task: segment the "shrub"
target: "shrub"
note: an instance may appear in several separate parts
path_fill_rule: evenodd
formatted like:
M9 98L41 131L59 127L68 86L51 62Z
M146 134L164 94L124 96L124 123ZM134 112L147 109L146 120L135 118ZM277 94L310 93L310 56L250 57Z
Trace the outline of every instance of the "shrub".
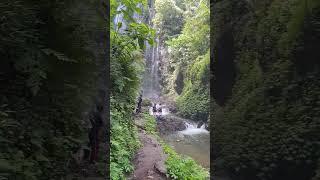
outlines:
M149 99L143 99L142 102L142 106L151 106L152 104L151 100Z
M168 157L165 163L167 168L168 174L168 176L174 179L195 180L204 180L209 179L209 172L197 164L194 160L189 157L183 157L179 155L171 148L167 145L163 143L162 144L164 151L168 156Z

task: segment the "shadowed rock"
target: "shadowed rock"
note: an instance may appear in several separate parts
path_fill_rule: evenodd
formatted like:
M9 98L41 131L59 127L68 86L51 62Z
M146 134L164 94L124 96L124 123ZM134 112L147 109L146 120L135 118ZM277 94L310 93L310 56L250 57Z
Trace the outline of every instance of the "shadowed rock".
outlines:
M176 131L181 131L186 129L185 122L184 124L184 119L172 115L168 115L166 116L162 116L158 117L157 122L157 126L158 130L161 134L165 134Z

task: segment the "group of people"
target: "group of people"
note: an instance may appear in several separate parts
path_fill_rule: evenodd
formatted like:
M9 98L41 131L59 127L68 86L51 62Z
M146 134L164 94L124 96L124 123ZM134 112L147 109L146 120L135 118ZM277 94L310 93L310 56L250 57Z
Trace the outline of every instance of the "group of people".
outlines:
M163 109L162 104L158 102L159 103L152 103L152 109L153 115L157 116L158 117L162 115L162 111ZM135 110L135 114L139 114L141 111L142 101L142 97L143 91L141 91L137 100L137 106Z
M162 107L161 103L156 103L152 104L152 107L153 115L159 115L157 116L162 115Z

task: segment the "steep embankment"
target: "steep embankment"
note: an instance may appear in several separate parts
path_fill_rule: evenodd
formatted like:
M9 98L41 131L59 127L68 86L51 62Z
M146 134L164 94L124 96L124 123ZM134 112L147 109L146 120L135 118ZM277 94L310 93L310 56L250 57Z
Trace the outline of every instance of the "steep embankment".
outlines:
M319 18L320 12L319 1L313 0L305 0L273 1L269 0L257 1L224 1L215 2L212 22L214 26L213 35L213 59L212 63L213 75L213 97L215 101L212 111L214 115L213 130L214 153L215 158L214 164L217 171L221 170L228 171L236 179L255 180L260 179L281 180L285 179L298 180L309 180L319 176L319 152L320 112L320 71L319 54L320 34Z

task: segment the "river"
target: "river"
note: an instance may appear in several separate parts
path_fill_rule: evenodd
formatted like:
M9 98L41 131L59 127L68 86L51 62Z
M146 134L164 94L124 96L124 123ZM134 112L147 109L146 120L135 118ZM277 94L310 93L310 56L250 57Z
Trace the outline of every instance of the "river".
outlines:
M199 128L197 128L197 123L190 120L183 120L185 124L186 128L185 130L168 133L164 134L160 134L160 137L168 144L173 148L174 148L177 153L188 156L195 160L199 164L203 167L209 170L210 168L210 132L205 129L205 125L203 125ZM163 108L163 117L170 113L168 109ZM150 109L150 114L153 114L151 108Z
M172 147L174 148L177 153L189 156L192 158L203 167L207 169L211 168L210 167L210 138L209 133L207 130L194 127L190 127L183 131L178 131L174 133L166 135L162 135L162 139Z

